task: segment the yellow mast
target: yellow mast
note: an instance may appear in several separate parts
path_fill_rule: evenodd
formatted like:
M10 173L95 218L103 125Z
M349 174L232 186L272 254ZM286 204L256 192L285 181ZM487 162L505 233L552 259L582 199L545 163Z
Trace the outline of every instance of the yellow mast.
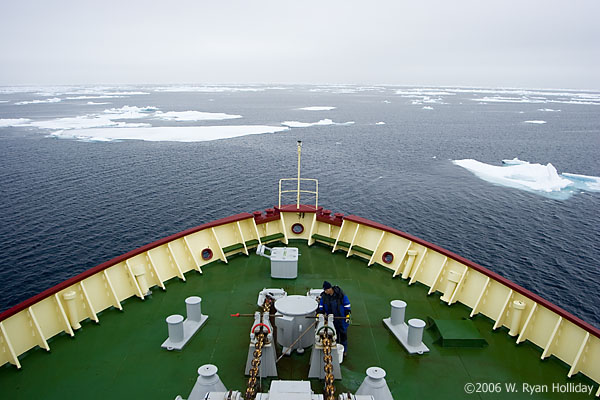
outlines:
M278 203L280 208L282 205L282 194L287 193L296 193L296 209L300 211L301 199L301 192L307 193L315 195L315 210L318 206L318 179L301 178L301 159L302 141L297 141L297 151L298 155L297 170L297 178L283 178L279 180L279 199ZM315 190L301 190L301 181L309 181L314 182L315 186ZM291 182L296 181L296 190L284 190L282 186L283 182L287 181Z
M300 201L300 183L301 179L300 177L301 159L301 155L302 141L298 141L297 143L298 155L298 164L297 168L298 168L297 189L297 209L299 209Z

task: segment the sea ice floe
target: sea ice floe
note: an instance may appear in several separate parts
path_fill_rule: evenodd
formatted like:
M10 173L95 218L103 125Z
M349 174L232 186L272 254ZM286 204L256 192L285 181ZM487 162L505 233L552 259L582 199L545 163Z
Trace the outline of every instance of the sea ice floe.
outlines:
M234 92L260 92L264 91L268 89L274 89L276 88L260 87L224 86L203 86L183 85L178 86L166 86L153 88L155 92L198 92L211 93ZM276 89L282 89L281 87Z
M10 101L7 100L0 100L0 103L6 103Z
M216 120L224 120L242 118L242 116L233 114L221 113L206 112L194 111L187 111L175 112L177 111L163 112L157 111L154 115L155 118L171 121L193 121Z
M583 91L577 92L566 90L546 89L548 90L534 89L506 88L445 88L446 91L457 93L498 94L496 95L520 96L542 96L543 98L548 97L565 97L600 100L600 93L591 91Z
M558 109L542 108L543 109L538 109L538 111L545 112L559 112L562 110Z
M108 115L87 115L83 116L60 118L52 120L31 122L26 125L42 129L59 130L66 130L92 128L105 127L137 127L150 126L149 124L137 123L115 122L111 118L117 119L116 118Z
M323 119L319 121L310 123L295 121L285 121L280 124L292 128L301 128L313 126L336 125L350 125L354 124L354 121L350 121L342 123L336 123L329 119Z
M85 104L92 105L107 105L112 103L109 102L97 102L89 101Z
M19 126L27 123L31 121L30 119L24 118L19 118L15 119L0 119L0 128L6 127L10 127Z
M292 128L300 128L313 126L320 125L332 125L335 123L330 119L323 119L319 121L311 123L295 121L285 121L281 123L283 125Z
M382 121L380 121L375 124L377 125L385 125L386 123Z
M562 175L573 182L574 186L579 189L591 191L598 192L600 191L600 177L576 174L564 173Z
M541 120L527 120L529 121L524 121L524 123L533 124L545 124L548 122Z
M81 129L76 129L68 131L57 131L50 135L60 138L66 138L82 140L109 140L113 141L124 140L165 141L192 142L209 141L256 134L273 133L287 130L290 128L279 126L253 125L234 125L228 126L158 127L107 128Z
M374 91L382 92L386 90L386 88L381 86L357 86L349 84L343 84L341 85L321 85L308 89L309 92L318 93L348 94L361 93L361 92Z
M107 127L129 128L134 127L151 127L150 123L134 123L124 122L120 120L143 119L151 120L154 119L159 119L167 121L188 121L221 120L239 118L242 116L223 113L214 113L194 111L172 112L160 112L157 107L150 106L142 107L125 105L124 107L106 109L101 113L96 113L73 117L59 118L51 120L37 121L32 122L28 120L18 125L31 126L42 129L63 130L98 128ZM105 104L88 102L92 104Z
M65 97L66 100L76 100L101 99L118 98L122 98L126 96L116 95L81 95L83 96L79 96Z
M155 108L157 107L149 106L144 107L130 106L127 105L120 108L105 109L104 114L111 114L110 119L131 119L148 118L159 109Z
M423 107L422 108L422 109L427 110L433 110L434 108L430 106L425 106Z
M103 91L99 92L100 95L113 96L123 96L142 95L146 95L150 94L149 92L135 91Z
M415 105L432 104L449 104L445 102L444 102L442 98L440 97L436 98L432 98L428 96L401 96L404 97L418 97L420 98L411 101L411 104Z
M310 106L308 107L298 108L298 110L313 111L327 111L331 110L336 109L336 107L330 106Z
M48 99L42 99L44 100L37 99L29 101L26 101L16 102L15 105L22 105L33 104L52 103L56 103L61 101L61 99L59 98L50 98Z
M66 95L105 95L116 94L122 96L149 94L149 93L141 91L134 86L16 86L12 87L0 87L0 93L7 93L11 94L24 93L31 93L40 96L49 96L47 97Z
M531 163L515 158L511 160L503 160L504 166L494 166L471 159L453 160L454 164L464 168L484 180L495 184L519 189L541 194L554 199L567 199L574 193L574 189L593 191L600 191L600 177L565 173L559 174L554 166L550 163L544 165L536 163Z
M539 99L534 99L526 97L514 97L492 96L485 96L485 97L470 99L474 101L485 102L510 103L545 103L547 100Z
M456 95L454 93L444 90L433 88L416 88L412 89L402 89L396 90L396 94L400 95L403 97L410 97L433 96Z
M570 100L548 100L547 103L555 103L566 104L585 105L600 105L600 100L596 101L584 101L572 99Z
M540 96L532 96L531 92L527 95L523 95L520 97L494 96L488 96L472 98L470 100L482 103L530 103L537 104L550 103L565 104L588 105L600 105L600 97L597 95L591 95L587 96L584 94L562 93L550 93L540 92L550 97L551 96L566 96L564 95L575 96L570 98L548 98ZM545 109L540 109L540 111L548 111Z
M66 90L73 90L75 87L65 86L7 86L5 87L0 87L0 93L10 94L27 93L36 93L43 96L55 96L62 92Z
M337 89L329 88L312 88L314 89L309 89L309 92L325 93L344 94L352 94L357 93L360 91L354 88L341 88Z

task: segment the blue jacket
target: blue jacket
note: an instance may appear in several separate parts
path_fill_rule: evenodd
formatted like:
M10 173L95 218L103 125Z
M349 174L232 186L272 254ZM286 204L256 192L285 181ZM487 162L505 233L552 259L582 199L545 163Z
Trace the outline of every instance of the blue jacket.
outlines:
M334 293L333 295L329 295L322 291L318 312L324 314L332 314L336 317L345 317L351 313L351 305L348 298L338 286L333 286ZM339 326L345 332L349 324L343 319L337 319L334 323L337 329Z

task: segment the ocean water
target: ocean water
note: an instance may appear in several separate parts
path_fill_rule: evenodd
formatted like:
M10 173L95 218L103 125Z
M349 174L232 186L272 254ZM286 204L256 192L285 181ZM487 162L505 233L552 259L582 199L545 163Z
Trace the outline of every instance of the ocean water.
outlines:
M0 312L76 274L137 247L188 228L235 213L261 210L277 204L277 179L296 175L296 140L303 140L302 176L319 179L319 204L334 211L366 217L428 240L487 267L596 326L600 327L600 196L595 178L554 192L523 190L483 179L452 162L471 158L490 165L501 165L501 159L518 159L555 167L558 172L600 177L600 93L582 91L332 86L263 86L177 87L133 86L129 87L86 87L0 88L0 281ZM301 110L313 106L336 107L320 111ZM144 141L122 139L135 134ZM511 177L518 180L537 179L526 176ZM180 128L215 126L227 128ZM318 125L280 129L314 123ZM102 129L85 130L86 125Z

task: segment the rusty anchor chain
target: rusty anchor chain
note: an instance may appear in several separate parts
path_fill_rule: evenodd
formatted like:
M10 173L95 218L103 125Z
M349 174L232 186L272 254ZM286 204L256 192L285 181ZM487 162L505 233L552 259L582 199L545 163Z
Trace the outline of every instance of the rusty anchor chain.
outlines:
M248 380L247 387L244 398L246 400L254 400L256 396L257 385L258 381L259 367L261 362L262 350L267 340L267 334L261 326L260 332L256 334L256 340L255 349L253 353L253 359L251 362L251 367L249 371L250 378ZM272 302L272 298L267 298L264 303L263 308L263 312L270 312Z

